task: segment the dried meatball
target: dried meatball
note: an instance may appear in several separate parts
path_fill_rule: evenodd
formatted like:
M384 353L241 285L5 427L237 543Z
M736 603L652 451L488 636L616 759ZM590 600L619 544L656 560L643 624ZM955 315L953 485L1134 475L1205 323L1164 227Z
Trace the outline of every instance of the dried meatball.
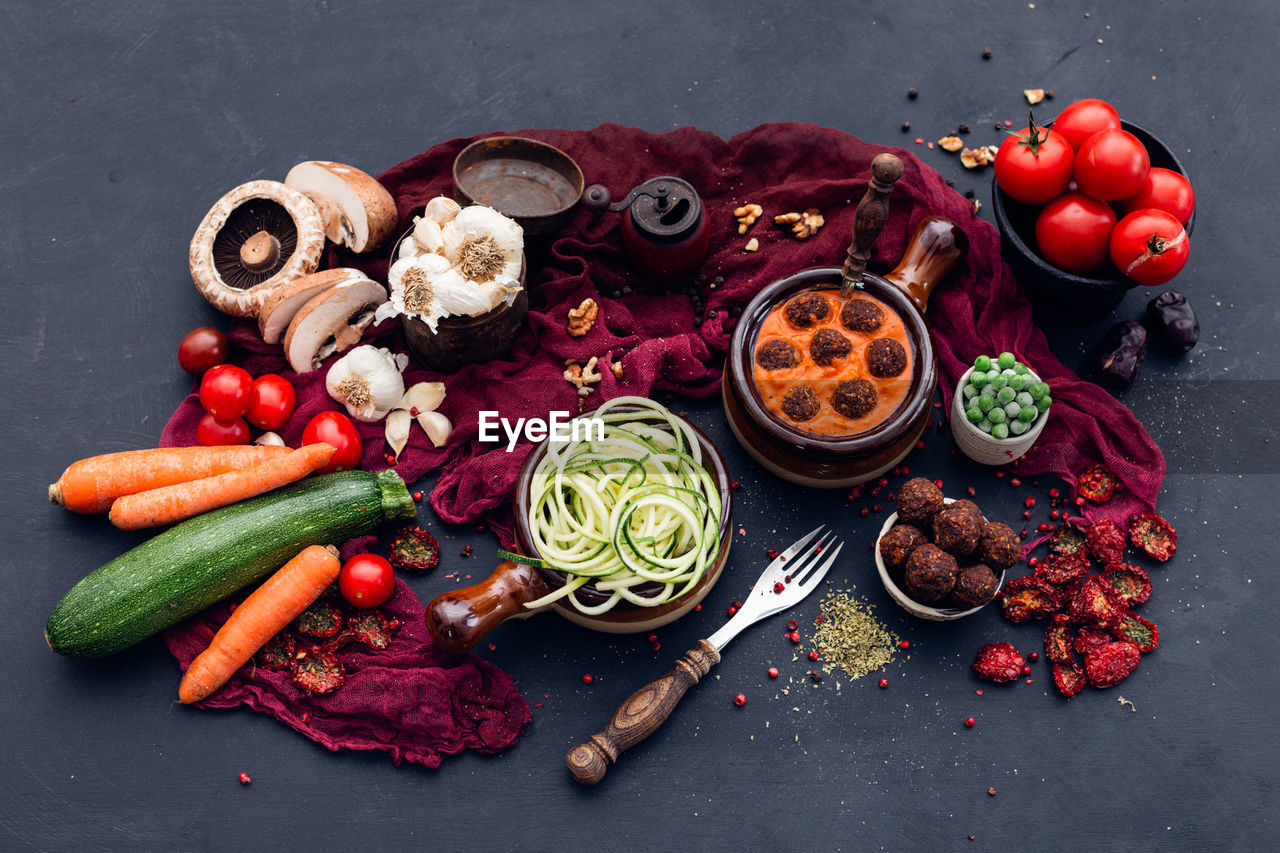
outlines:
M775 370L795 367L800 364L801 357L798 348L788 341L780 339L770 339L763 344L756 350L756 362L766 370Z
M984 525L978 548L978 558L996 571L1007 569L1017 562L1021 553L1021 542L1018 536L1008 525L1001 522L989 522Z
M828 316L830 308L826 299L817 293L807 292L799 295L789 301L784 308L784 314L787 320L796 327L807 328Z
M911 523L928 522L944 504L944 497L939 487L932 481L922 477L917 477L906 481L900 488L897 495L896 505L900 520Z
M814 362L819 365L830 365L835 359L848 357L852 349L850 341L837 331L829 329L821 329L813 335L810 344L810 352Z
M878 378L889 378L898 376L905 370L907 363L907 352L900 342L890 338L879 338L872 341L867 345L866 352L867 364L871 373Z
M983 606L995 598L999 582L998 577L991 567L980 563L959 569L951 596L957 604L967 609Z
M843 325L850 330L864 334L869 334L880 328L884 321L884 311L879 305L867 299L856 298L846 302L841 309L840 318Z
M913 550L927 543L927 538L917 527L907 524L896 524L881 537L878 544L881 557L890 575L897 580L902 580L907 560Z
M905 575L906 592L915 600L925 604L934 603L946 597L954 588L958 571L958 565L954 556L931 544L924 544L913 550L907 561Z
M984 524L981 514L971 502L958 501L940 509L935 515L933 521L934 542L940 549L957 556L965 556L971 554L977 549L984 530Z
M864 379L855 379L842 382L836 387L831 400L832 407L840 414L847 418L855 420L868 414L875 408L877 401L877 396L875 388L870 382Z
M798 422L808 421L818 414L820 407L820 403L816 394L811 387L804 385L798 385L787 392L780 406L784 414L791 419Z

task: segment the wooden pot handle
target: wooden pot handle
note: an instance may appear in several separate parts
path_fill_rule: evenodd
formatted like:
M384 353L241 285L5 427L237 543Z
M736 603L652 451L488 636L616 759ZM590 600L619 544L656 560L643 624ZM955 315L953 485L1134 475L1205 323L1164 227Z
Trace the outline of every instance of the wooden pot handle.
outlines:
M588 741L573 748L566 756L566 765L577 782L586 785L594 785L603 779L610 764L614 763L622 752L647 738L667 719L686 692L720 660L719 652L706 640L700 640L697 647L689 651L664 675L639 689L623 702L602 731L592 736Z
M489 577L478 584L439 595L428 604L425 613L426 626L437 647L451 653L465 653L506 619L532 614L524 605L549 593L549 587L533 568L510 561L503 561Z
M929 296L935 286L959 265L968 252L969 242L967 235L958 225L943 216L929 216L919 223L898 266L883 277L905 291L923 314L926 309Z
M842 295L847 298L853 295L857 286L862 282L873 244L885 225L888 214L888 199L896 182L903 175L903 165L901 160L893 154L883 153L876 156L871 163L871 178L866 192L857 207L855 214L854 233L842 269Z

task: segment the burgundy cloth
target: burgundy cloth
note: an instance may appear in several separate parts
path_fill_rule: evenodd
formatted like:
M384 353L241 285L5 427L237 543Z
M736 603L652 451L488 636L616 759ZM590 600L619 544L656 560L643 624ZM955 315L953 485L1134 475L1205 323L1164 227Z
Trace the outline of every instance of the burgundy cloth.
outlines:
M1084 508L1092 520L1107 516L1123 526L1133 512L1152 509L1165 471L1162 454L1127 408L1097 386L1079 379L1053 356L1008 268L1001 261L998 233L934 171L905 150L869 144L839 131L802 123L765 124L727 140L689 127L658 135L609 123L588 131L534 130L517 132L555 145L577 160L589 182L603 183L617 199L645 180L670 173L695 186L710 214L711 241L699 284L710 317L697 328L688 294L649 291L629 271L618 214L580 209L557 237L527 240L530 320L508 356L445 376L410 365L404 381L444 380L448 391L441 410L456 426L445 448L435 449L417 426L394 468L410 483L437 467L441 469L430 502L440 519L456 523L488 517L505 546L512 546L510 497L529 444L505 453L505 443L482 445L478 440L478 411L494 409L509 420L577 409L579 397L562 376L565 359L598 356L602 364L622 360L622 380L602 366L603 379L585 403L591 406L620 394L646 395L659 388L701 399L716 395L733 324L728 309L743 306L763 285L807 266L839 266L851 236L855 205L866 189L871 158L887 149L904 160L904 172L891 198L888 222L873 248L872 269L892 268L919 221L933 213L949 217L968 233L971 249L963 264L931 296L928 319L941 370L940 385L948 408L956 381L976 355L1012 351L1052 386L1054 402L1046 429L1018 468L1022 476L1053 473L1074 484L1074 475L1096 461L1106 462L1126 485L1123 493L1103 507ZM300 408L281 435L296 447L305 423L318 411L342 409L324 393L324 369L300 377L290 372L279 347L265 345L249 322L233 321L229 333L237 348L234 359L252 373L279 372L296 384ZM396 196L402 233L431 197L451 194L452 159L473 139L454 139L389 169L379 179ZM235 699L269 710L324 743L384 749L383 728L372 726L368 734L320 732L297 723L297 703L237 682ZM774 213L819 207L827 225L807 241L797 241L769 221ZM201 409L193 393L179 408L163 431L164 445L193 444ZM600 318L587 336L572 339L565 330L567 311L589 296L600 304ZM354 266L385 282L389 251L368 258L331 248L326 264ZM730 211L752 201L766 210L748 236L759 239L760 251L748 254ZM363 468L383 469L386 450L380 425L358 425L365 440ZM398 324L388 320L369 332L365 341L407 352ZM190 652L191 632L209 630L207 618L169 633L170 646ZM473 659L466 684L487 684L501 695L503 682ZM398 599L416 638L422 608L402 586ZM437 677L452 680L457 673L433 668L411 682L438 696ZM362 694L351 691L315 703L358 701ZM425 637L418 659L435 661ZM405 672L396 672L397 693L407 682ZM630 295L611 297L628 286Z
M222 688L198 705L204 708L229 708L244 704L271 715L329 749L386 750L398 766L403 760L437 768L443 757L469 749L492 754L512 744L531 717L531 709L508 675L494 665L471 654L459 662L436 650L427 634L422 603L403 580L397 579L395 593L381 610L400 623L387 650L375 651L351 641L337 653L346 670L345 684L332 694L309 697L292 685L289 674L246 666ZM206 647L231 610L225 602L165 632L165 641L184 671ZM342 550L343 559L376 545L376 536L366 536L348 543Z

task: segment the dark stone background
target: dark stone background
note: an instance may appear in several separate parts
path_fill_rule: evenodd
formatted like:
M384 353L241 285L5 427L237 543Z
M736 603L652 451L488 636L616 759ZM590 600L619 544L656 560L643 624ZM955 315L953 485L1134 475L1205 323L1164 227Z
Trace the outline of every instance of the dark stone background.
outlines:
M0 275L5 396L0 584L0 723L4 734L0 845L4 849L292 849L611 850L646 849L891 850L935 849L1268 850L1276 821L1273 491L1277 469L1269 416L1275 401L1274 156L1280 124L1274 50L1280 7L1271 3L1143 2L683 3L354 2L51 4L0 3ZM993 611L950 626L912 621L885 596L862 553L882 519L859 517L841 493L813 493L777 482L739 452L714 405L686 407L721 445L742 485L733 578L717 586L702 613L663 630L657 656L642 638L598 636L549 615L500 628L488 656L515 676L536 709L528 735L499 757L460 756L433 772L373 755L331 754L262 714L189 710L173 702L179 670L157 639L101 662L70 662L50 653L40 637L48 611L74 581L139 539L46 505L43 488L74 458L151 445L190 383L173 358L185 331L221 319L191 288L186 245L209 203L243 180L280 177L300 159L335 158L376 173L449 137L534 127L588 128L606 120L662 131L688 124L728 136L769 120L807 120L890 145L971 124L974 141L998 141L992 122L1025 118L1024 87L1056 90L1042 117L1079 97L1103 97L1175 148L1195 182L1199 203L1191 262L1176 282L1200 313L1201 345L1182 359L1154 353L1125 399L1171 458L1160 508L1182 531L1177 560L1153 571L1156 592L1143 611L1160 624L1164 642L1121 687L1061 701L1041 660L1032 685L984 686L967 669L978 644L1008 637L1026 652L1040 645L1036 628L1009 626ZM776 622L742 636L658 735L629 754L598 790L579 789L561 766L565 750L598 728L621 700L717 625L771 548L808 529L817 517L838 527L856 546L834 579L864 595L911 648L887 667L888 691L871 678L810 686ZM1027 493L1044 499L1051 482L1017 488L949 455L950 439L938 435L907 463L958 488L973 484L988 515L1016 520ZM450 586L445 572L487 572L494 543L488 534L443 530L424 507L422 519L446 536L443 568L411 583L424 599ZM1087 327L1050 329L1056 353L1079 370L1109 323L1138 316L1149 294L1137 288L1112 316ZM966 173L950 155L919 149L921 158L987 200L990 174ZM807 622L818 610L810 601L794 614Z

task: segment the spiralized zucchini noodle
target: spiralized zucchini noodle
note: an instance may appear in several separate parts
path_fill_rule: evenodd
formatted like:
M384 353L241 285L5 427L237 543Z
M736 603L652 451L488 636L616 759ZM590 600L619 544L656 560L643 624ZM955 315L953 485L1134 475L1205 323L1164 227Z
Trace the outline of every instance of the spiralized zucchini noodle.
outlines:
M592 415L604 423L604 436L553 442L533 473L528 520L534 547L540 560L527 560L565 574L565 584L550 594L524 605L532 610L565 598L582 614L600 615L623 601L640 606L656 606L678 598L694 588L718 555L722 507L719 488L703 464L702 448L691 428L661 405L642 397L619 397L605 403ZM577 592L588 583L609 597L599 605L581 602ZM655 594L638 594L636 588L650 581L661 585Z

